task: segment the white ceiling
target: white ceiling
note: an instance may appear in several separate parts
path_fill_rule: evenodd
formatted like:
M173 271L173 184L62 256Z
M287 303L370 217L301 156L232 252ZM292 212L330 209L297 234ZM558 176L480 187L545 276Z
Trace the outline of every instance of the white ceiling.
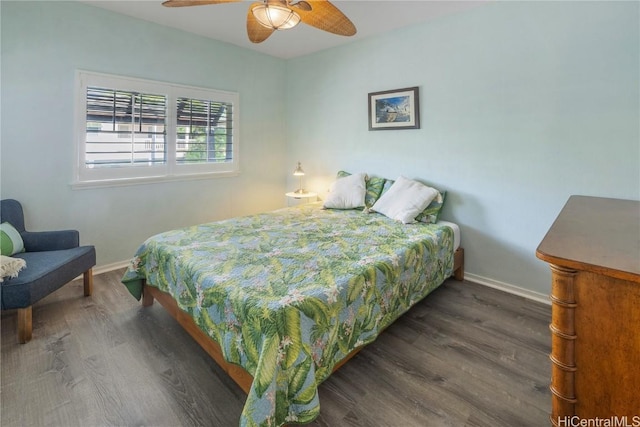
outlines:
M356 35L351 37L339 36L302 24L290 30L278 31L263 43L254 44L249 41L246 34L246 16L251 1L242 1L234 3L175 8L162 7L161 0L78 0L84 3L126 15L251 49L269 55L286 59L304 55L358 40L405 26L434 19L449 14L460 12L470 8L484 4L490 0L472 0L468 1L446 0L412 0L408 1L390 0L331 0L333 4L343 12L355 25L358 31Z

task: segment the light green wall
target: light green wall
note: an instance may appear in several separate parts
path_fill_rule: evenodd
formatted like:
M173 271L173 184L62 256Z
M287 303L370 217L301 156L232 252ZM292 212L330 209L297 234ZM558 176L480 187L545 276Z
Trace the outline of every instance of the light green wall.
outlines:
M97 245L98 267L130 259L141 242L152 234L182 226L281 207L284 203L284 184L290 165L285 164L284 79L285 63L281 60L223 43L113 13L77 2L13 2L1 1L1 82L2 86L1 173L1 197L19 199L24 205L28 228L35 230L74 228L79 230L82 243ZM72 179L74 156L74 72L80 69L240 92L241 175L235 177L96 189L72 190L69 185ZM264 85L255 71L270 76L270 85Z
M444 217L461 224L467 271L473 277L495 284L506 284L545 294L549 291L550 275L547 265L535 258L535 249L570 195L579 194L640 200L639 2L602 2L499 2L367 40L288 61L286 70L291 82L286 102L288 123L288 164L300 159L309 175L307 187L324 193L336 170L361 171L394 179L400 174L424 179L449 191ZM367 127L367 92L417 86L421 87L421 130L369 131Z
M284 192L298 186L290 174L297 160L304 162L306 188L323 193L337 170L362 171L385 177L419 177L449 191L444 217L461 224L469 276L492 283L505 284L547 294L550 278L547 266L535 258L535 249L570 194L640 199L639 6L638 2L499 2L297 59L285 61L75 2L1 2L1 196L20 198L27 210L27 224L35 230L65 227L80 229L82 242L97 245L99 266L126 260L149 235L179 226L282 207ZM76 68L234 91L241 95L241 173L239 177L73 191L70 187L73 167L73 79ZM367 92L419 85L421 92L422 130L367 131ZM260 76L269 75L269 86Z

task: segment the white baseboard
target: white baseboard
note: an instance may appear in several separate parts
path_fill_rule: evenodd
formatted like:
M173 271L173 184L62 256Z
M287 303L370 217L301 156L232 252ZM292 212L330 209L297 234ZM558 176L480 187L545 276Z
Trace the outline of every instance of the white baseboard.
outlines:
M465 272L464 275L466 280L509 293L549 305L552 305L548 295L522 288L514 285L477 275Z
M130 260L124 260L126 261L122 261L105 265L94 267L93 272L94 276L95 275L112 271L117 269L124 268L128 266L130 262Z
M465 280L506 292L549 305L551 304L550 300L548 295L526 289L510 284L481 276L465 272ZM118 269L128 267L130 260L125 260L118 262L96 267L92 270L94 275L109 272Z

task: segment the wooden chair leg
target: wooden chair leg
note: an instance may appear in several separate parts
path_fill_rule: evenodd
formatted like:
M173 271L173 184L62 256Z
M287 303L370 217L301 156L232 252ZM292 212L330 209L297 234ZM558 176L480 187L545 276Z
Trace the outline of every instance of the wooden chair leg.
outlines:
M92 295L93 285L93 281L92 268L90 268L90 269L83 273L84 291L84 295L86 296L90 296Z
M18 329L18 340L21 345L31 340L32 336L32 305L25 308L21 308L17 309L18 323L17 321Z

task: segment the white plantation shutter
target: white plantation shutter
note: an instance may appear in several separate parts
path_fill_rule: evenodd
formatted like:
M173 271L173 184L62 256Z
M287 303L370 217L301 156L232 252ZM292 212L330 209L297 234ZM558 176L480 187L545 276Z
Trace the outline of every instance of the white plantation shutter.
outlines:
M166 130L166 109L167 101L165 96L94 87L88 87L86 95L86 148L85 167L115 167L139 164L164 164L166 160L165 134Z
M236 174L239 170L237 153L239 145L237 131L239 97L237 93L80 71L78 75L76 148L77 158L74 186L83 187L100 185L129 184L136 181L182 179L194 177Z
M185 98L177 98L177 139L178 143L177 150L178 156L177 161L184 164L210 162L228 162L233 160L233 105L229 103L206 100L200 100Z

